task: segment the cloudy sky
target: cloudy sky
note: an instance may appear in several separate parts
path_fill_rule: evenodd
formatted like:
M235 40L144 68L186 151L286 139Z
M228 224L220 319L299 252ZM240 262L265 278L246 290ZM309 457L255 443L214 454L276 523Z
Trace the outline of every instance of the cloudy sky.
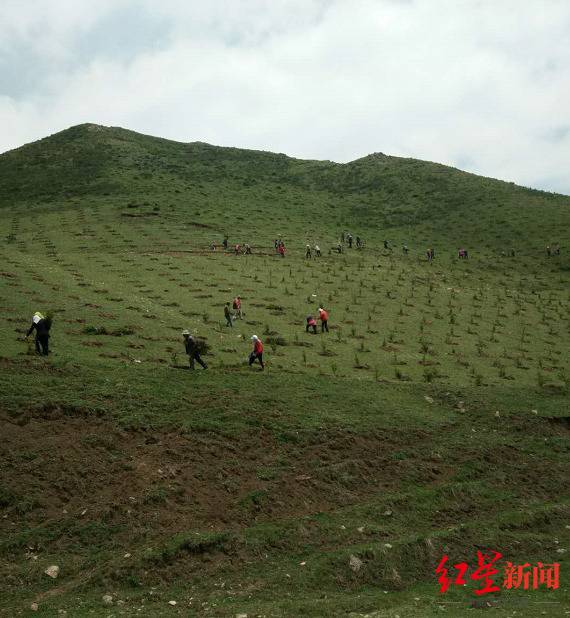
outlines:
M303 158L327 159L344 162L375 152L432 160L526 185L570 194L570 0L64 0L0 0L0 152L83 122L117 126L169 138L276 151Z

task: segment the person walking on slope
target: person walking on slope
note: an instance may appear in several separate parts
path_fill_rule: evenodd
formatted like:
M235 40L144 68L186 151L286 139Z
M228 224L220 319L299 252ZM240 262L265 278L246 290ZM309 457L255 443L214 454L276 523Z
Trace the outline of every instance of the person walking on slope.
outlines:
M312 329L314 334L317 334L317 322L315 318L311 315L306 317L306 333L308 333L310 328L311 329Z
M248 365L252 366L255 361L258 360L261 366L262 371L264 369L263 354L263 344L261 340L256 335L252 335L251 339L253 343L253 349L249 356Z
M350 249L352 248L353 240L353 238L351 234L350 233L347 237L348 245Z
M226 325L229 327L233 327L233 315L231 314L229 301L228 303L227 301L224 308L224 314L226 321Z
M315 245L315 253L316 257L321 257L321 251L319 245Z
M233 303L233 308L235 312L236 318L241 319L243 318L242 311L241 297L239 295L234 298Z
M328 321L328 312L322 308L319 308L318 311L319 318L321 321L321 333L327 332L328 333L329 332Z
M283 259L285 256L285 252L286 252L284 243L281 241L278 248L278 252L281 256Z
M46 356L49 354L49 332L51 328L51 318L44 316L39 312L36 312L33 317L31 325L26 335L26 339L35 329L35 348L37 353Z
M202 359L198 350L197 342L187 329L183 331L184 342L186 353L189 358L190 368L194 371L196 361L204 368L202 369L207 369L207 365Z
M306 245L306 249L305 258L307 259L311 259L312 255L312 253L311 248L309 244Z

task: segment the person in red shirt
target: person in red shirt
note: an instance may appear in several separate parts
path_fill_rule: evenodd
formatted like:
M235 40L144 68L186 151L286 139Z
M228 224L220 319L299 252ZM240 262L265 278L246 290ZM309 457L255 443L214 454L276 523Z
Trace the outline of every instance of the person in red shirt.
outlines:
M238 296L234 298L233 305L233 309L235 310L237 318L242 319L243 315L242 316L241 303L241 298L242 297Z
M250 367L257 359L259 361L262 370L264 369L263 354L263 344L261 340L254 334L251 338L253 345L253 349L249 357L249 363Z
M321 331L323 334L326 330L327 334L329 332L328 323L328 312L322 308L318 308L319 319L321 320Z
M313 316L311 315L312 316L307 316L306 323L306 332L308 333L310 328L311 329L312 329L314 334L317 334L317 322Z
M283 257L284 259L285 255L285 251L286 252L284 243L282 242L281 242L278 248L278 251L282 258Z

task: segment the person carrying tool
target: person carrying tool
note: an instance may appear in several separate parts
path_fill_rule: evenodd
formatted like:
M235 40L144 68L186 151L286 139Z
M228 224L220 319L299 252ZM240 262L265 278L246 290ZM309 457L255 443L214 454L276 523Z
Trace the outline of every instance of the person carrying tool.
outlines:
M51 317L45 316L39 312L36 312L33 317L31 325L26 335L26 339L35 329L35 348L37 353L46 356L49 354L49 343L50 331L52 323Z
M190 367L193 371L195 367L195 362L197 362L204 368L202 369L207 369L207 365L202 359L199 352L198 347L198 343L188 330L184 330L182 334L184 338L184 343L186 352L189 358Z

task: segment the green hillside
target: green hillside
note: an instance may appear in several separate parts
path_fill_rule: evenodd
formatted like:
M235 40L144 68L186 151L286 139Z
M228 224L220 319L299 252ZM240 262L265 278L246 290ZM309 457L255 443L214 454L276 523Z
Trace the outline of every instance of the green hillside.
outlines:
M184 144L138 134L120 128L80 125L3 155L0 159L0 206L26 206L75 207L78 200L87 200L90 206L125 207L137 200L165 208L170 216L195 216L215 227L272 240L280 225L289 236L325 237L330 233L336 241L339 225L361 230L370 238L382 238L387 234L395 241L417 242L422 250L431 243L470 244L474 250L496 251L509 247L543 249L545 244L567 241L570 218L570 197L522 188L510 183L483 178L438 164L375 154L344 165L328 162L298 160L272 153L216 147L201 143Z
M532 190L428 162L375 154L347 164L293 159L279 154L168 141L117 128L83 124L0 156L0 324L4 337L0 360L0 574L0 615L67 615L302 616L464 616L483 599L497 616L536 616L548 602L548 616L565 615L569 596L565 572L568 543L570 296L570 197ZM444 554L476 566L477 550L496 550L513 563L562 563L559 590L506 591L478 598L475 581L440 595L435 569ZM23 340L35 310L54 315L49 358L34 354L32 338ZM190 371L180 336L187 328L201 339L209 369ZM330 333L306 333L304 320L322 305L330 312ZM265 342L266 370L246 365L253 333ZM245 315L230 328L224 321L224 304L240 294ZM364 238L365 247L335 251L343 230ZM320 245L322 256L305 259L305 244ZM233 244L251 243L253 255L234 254ZM277 236L287 244L285 259L273 250ZM61 567L56 580L43 573L50 564ZM457 259L457 248L469 249L469 259ZM437 252L431 263L424 254L430 246ZM230 250L220 247L227 234Z

